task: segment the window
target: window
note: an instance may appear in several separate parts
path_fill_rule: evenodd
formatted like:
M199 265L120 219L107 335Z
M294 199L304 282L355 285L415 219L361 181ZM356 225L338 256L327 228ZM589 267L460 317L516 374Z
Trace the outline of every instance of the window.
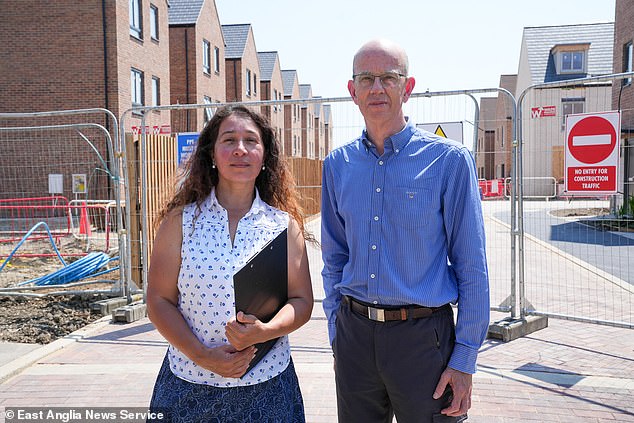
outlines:
M584 112L585 98L563 98L562 101L562 130L565 130L566 124L566 116L570 114L578 114Z
M623 72L631 72L634 70L633 65L633 58L634 54L632 41L628 42L630 43L625 44L623 54ZM623 79L623 85L628 85L632 84L632 77Z
M158 12L158 8L154 5L150 4L150 34L152 39L154 40L158 40L159 38L159 29Z
M250 96L252 91L251 84L251 72L248 68L246 71L246 95L249 96Z
M254 73L253 76L253 93L256 94L257 94L257 74Z
M152 79L152 106L159 106L160 104L160 79L157 77L153 76Z
M214 113L213 108L209 107L204 109L204 123L206 124L213 117ZM204 104L211 104L213 103L210 97L206 96L204 96L203 101Z
M584 68L584 52L580 51L561 52L561 69L562 73L579 73L583 72Z
M278 94L277 89L274 89L273 92L273 99L276 100L278 99ZM273 106L273 110L276 114L278 110L278 105L276 104L274 104Z
M203 71L208 74L210 74L210 45L209 41L203 40L203 47L202 45L203 51L202 50L203 55Z
M130 31L130 35L142 40L142 29L141 0L129 0L129 11Z
M214 72L217 74L221 73L220 72L220 50L218 47L214 46L214 53L213 60Z
M144 106L143 80L143 72L133 68L131 70L131 98L133 106Z

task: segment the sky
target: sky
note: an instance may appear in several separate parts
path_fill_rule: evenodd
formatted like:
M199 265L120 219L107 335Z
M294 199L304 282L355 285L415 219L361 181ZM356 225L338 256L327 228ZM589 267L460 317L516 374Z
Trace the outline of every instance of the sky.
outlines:
M346 86L352 72L352 57L363 43L374 38L388 38L403 46L409 55L410 73L416 80L415 92L496 88L501 74L517 74L523 27L609 22L614 22L615 0L417 0L392 1L324 0L312 1L292 0L215 0L221 24L251 23L257 51L278 51L282 69L297 69L300 84L311 84L314 97L348 97Z

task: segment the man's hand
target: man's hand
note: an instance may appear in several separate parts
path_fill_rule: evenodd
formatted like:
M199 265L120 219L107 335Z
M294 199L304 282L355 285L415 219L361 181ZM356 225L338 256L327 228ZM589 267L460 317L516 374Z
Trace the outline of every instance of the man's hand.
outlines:
M447 367L442 374L433 395L433 399L439 399L443 394L448 384L452 388L453 396L450 406L442 410L441 413L450 416L460 416L466 414L471 406L472 380L472 375Z

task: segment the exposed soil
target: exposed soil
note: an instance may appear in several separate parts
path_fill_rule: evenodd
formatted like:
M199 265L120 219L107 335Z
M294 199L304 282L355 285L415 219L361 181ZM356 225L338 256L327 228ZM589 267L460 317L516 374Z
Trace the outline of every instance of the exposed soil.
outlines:
M38 297L21 295L17 296L0 292L0 341L46 344L66 335L102 317L100 313L92 310L90 306L94 302L111 296L99 293L78 293ZM27 253L51 253L52 249L49 240L26 242L25 247L16 254L0 272L0 288L16 287L18 283L44 276L64 267L58 257L23 257ZM67 291L110 290L113 284L90 284L66 289L63 285L52 286L51 289L23 292L40 294L51 292ZM71 238L59 241L57 247L64 254L85 254L85 246L79 241ZM14 244L0 244L0 267L3 264ZM101 276L100 279L118 280L118 270ZM80 257L65 256L64 260L69 264ZM114 267L119 262L113 262Z
M560 217L588 217L601 216L606 215L610 213L609 209L605 208L575 208L571 209L563 209L553 210L550 212L553 216Z
M580 222L584 224L603 231L628 232L634 232L634 219L625 217L619 218L609 217L610 211L606 208L578 208L576 209L567 209L553 210L550 212L553 216L570 218L579 217L586 218Z
M101 314L90 310L90 304L97 300L107 298L101 294L93 294L89 295L75 295L37 298L0 296L0 341L46 344L75 331L100 318Z

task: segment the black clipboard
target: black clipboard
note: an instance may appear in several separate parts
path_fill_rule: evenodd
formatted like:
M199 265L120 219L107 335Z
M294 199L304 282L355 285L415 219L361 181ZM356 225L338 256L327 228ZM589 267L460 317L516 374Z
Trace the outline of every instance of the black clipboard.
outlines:
M234 276L235 309L237 315L239 311L256 316L261 321L267 323L284 305L288 299L288 264L287 229L283 230L278 236L268 243L239 270ZM271 350L279 338L275 338L263 343L256 344L257 351L248 368L246 374Z

